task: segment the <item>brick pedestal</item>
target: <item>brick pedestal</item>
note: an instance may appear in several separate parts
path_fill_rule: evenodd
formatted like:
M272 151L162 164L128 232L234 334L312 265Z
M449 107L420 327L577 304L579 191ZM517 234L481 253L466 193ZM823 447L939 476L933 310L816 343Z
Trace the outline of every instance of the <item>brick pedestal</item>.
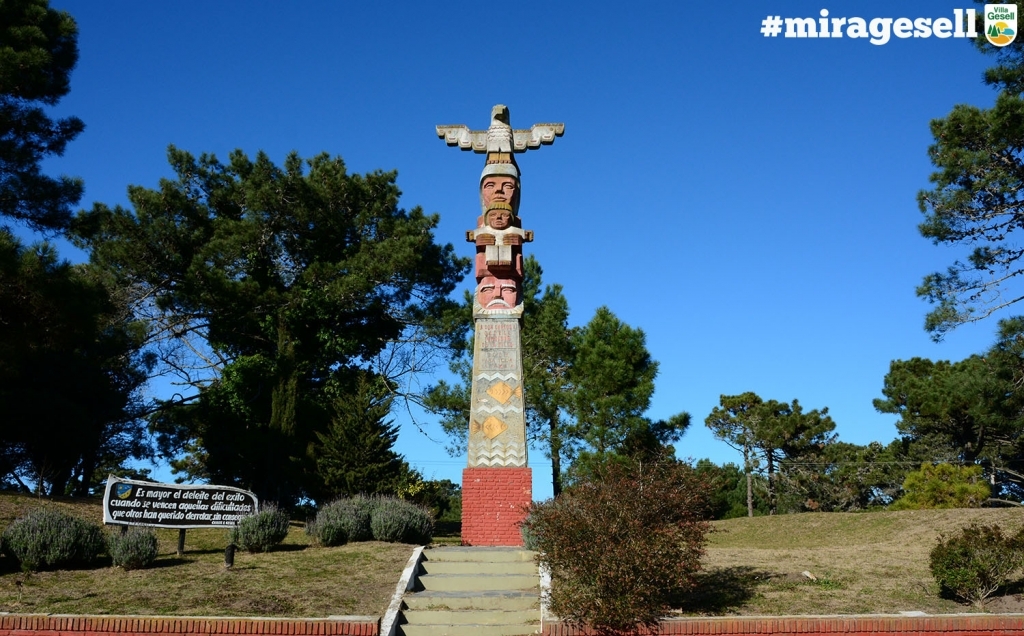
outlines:
M462 544L485 546L523 546L519 523L525 518L527 509L532 500L532 470L527 467L477 467L464 469L462 485Z

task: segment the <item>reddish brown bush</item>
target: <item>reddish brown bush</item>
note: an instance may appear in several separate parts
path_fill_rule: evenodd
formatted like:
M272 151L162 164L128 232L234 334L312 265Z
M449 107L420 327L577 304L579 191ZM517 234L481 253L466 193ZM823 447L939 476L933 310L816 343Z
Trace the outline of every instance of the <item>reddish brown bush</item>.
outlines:
M706 521L708 485L687 465L671 461L655 464L609 464L594 470L591 475L568 488L556 499L534 505L524 525L526 533L534 539L542 561L551 570L552 586L549 601L552 612L570 623L586 625L603 634L632 633L643 627L653 627L684 594L693 588L709 526Z

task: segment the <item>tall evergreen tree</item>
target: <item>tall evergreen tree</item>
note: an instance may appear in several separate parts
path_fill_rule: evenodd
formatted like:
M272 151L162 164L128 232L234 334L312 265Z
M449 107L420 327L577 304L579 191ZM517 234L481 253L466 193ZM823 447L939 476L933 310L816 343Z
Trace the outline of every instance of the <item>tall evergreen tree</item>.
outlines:
M349 387L339 393L334 401L331 420L326 430L315 432L317 440L312 450L316 475L311 481L311 496L318 501L325 502L336 498L361 494L395 494L407 470L406 464L392 448L398 437L398 427L390 418L393 396L389 392L385 379L359 372Z
M1006 422L1003 397L1011 387L997 377L991 364L982 356L972 356L960 362L934 361L921 358L892 361L882 392L887 398L874 400L875 408L881 412L899 415L897 431L915 447L917 461L973 463L988 450L990 436Z
M714 408L710 415L705 419L705 423L716 437L742 453L743 459L743 469L746 485L746 505L749 518L754 516L753 476L757 466L755 452L755 431L760 421L760 416L757 410L763 401L755 394L748 392L737 396L720 395L720 406Z
M86 494L103 475L96 474L99 467L116 468L128 459L149 457L151 450L142 420L139 392L145 380L149 358L140 352L141 335L135 326L119 319L119 310L102 284L83 266L74 266L59 260L53 247L45 243L26 249L8 230L0 230L0 391L0 413L4 413L0 434L0 479L24 489L31 483L37 491L49 494Z
M541 293L542 269L536 259L531 256L525 260L524 298L523 360L527 418L532 440L539 444L551 462L553 493L556 497L562 490L563 462L570 462L576 441L568 431L564 412L568 405L572 387L570 375L575 353L573 337L574 330L568 326L569 308L560 284L546 285Z
M783 489L790 511L858 511L890 504L902 495L902 484L908 472L914 468L913 463L907 461L901 440L895 440L886 445L874 441L865 446L837 441L825 444L819 448L812 448L802 454L793 462L786 464L783 479Z
M705 421L716 437L742 450L749 484L750 474L756 469L762 469L766 476L769 514L778 512L780 471L784 468L783 463L820 450L834 441L834 423L828 415L828 408L804 412L797 399L790 403L762 399L751 391L737 396L721 396L720 407L715 407ZM752 493L748 484L748 515L753 516Z
M435 244L432 231L439 217L400 209L394 172L349 176L341 159L320 155L305 162L292 153L280 168L261 152L254 160L236 150L225 165L212 156L196 157L172 147L168 156L177 178L161 181L159 189L129 188L130 210L97 204L75 224L82 244L91 248L92 259L126 288L135 290L135 310L150 320L152 345L160 351L165 371L173 372L195 392L164 403L153 422L168 451L184 449L192 452L177 466L193 475L252 488L263 498L286 505L310 491L309 476L317 474L308 450L338 422L331 393L345 387L353 372L373 366L374 358L415 328L452 306L447 297L469 265L455 256L452 246Z
M567 409L574 419L570 433L581 449L578 455L584 469L586 464L622 457L638 459L658 459L671 453L669 445L679 440L690 423L690 414L683 412L663 421L654 421L644 415L650 405L658 366L647 349L643 331L623 323L606 307L600 307L588 324L574 334L575 354L569 375L572 388Z
M926 318L925 326L936 340L958 325L983 319L995 312L1012 306L1023 298L1019 277L1024 271L1021 261L1024 252L1013 239L1014 232L1024 224L1024 161L1020 151L1024 144L1024 44L1020 37L1006 47L992 48L982 36L978 41L980 50L997 55L997 64L985 72L983 81L999 91L993 107L987 109L963 104L955 106L948 116L930 122L935 143L929 148L929 155L937 170L931 176L933 188L919 193L917 201L926 218L919 228L922 235L936 244L961 245L971 249L966 258L956 260L946 271L928 274L916 292L935 305Z
M4 0L0 5L0 215L25 222L32 230L59 231L66 229L71 220L71 209L79 200L83 191L82 180L63 176L55 178L42 174L40 164L46 157L63 155L66 145L84 129L83 122L74 116L53 121L41 106L54 106L69 90L69 79L78 57L76 23L69 14L49 8L47 0Z
M873 401L877 411L899 415L897 426L907 461L918 466L922 463L978 464L984 467L996 496L1015 501L1024 501L1024 394L1020 390L1024 377L1024 319L1001 320L998 341L983 355L973 355L959 362L935 361L919 358L892 361L882 391L884 398Z

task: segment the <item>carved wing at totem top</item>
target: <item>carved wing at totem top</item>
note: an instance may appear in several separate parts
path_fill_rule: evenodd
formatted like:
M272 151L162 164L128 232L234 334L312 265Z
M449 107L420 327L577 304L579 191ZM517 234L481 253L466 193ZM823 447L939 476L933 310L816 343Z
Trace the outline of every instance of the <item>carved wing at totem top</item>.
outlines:
M549 145L554 142L555 137L561 137L564 133L564 124L560 123L554 124L535 124L528 130L513 130L513 148L514 152L525 152L526 150L539 148L542 144Z
M487 152L487 131L472 131L465 125L440 125L436 126L437 135L445 140L447 146L457 146L463 150L472 150L478 153L483 153Z
M465 125L440 125L436 127L437 136L444 139L448 146L457 146L463 150L471 150L478 153L495 152L507 152L505 136L499 126L492 126L490 130L472 131ZM553 143L554 139L564 134L564 124L536 124L528 130L512 130L512 151L519 153Z

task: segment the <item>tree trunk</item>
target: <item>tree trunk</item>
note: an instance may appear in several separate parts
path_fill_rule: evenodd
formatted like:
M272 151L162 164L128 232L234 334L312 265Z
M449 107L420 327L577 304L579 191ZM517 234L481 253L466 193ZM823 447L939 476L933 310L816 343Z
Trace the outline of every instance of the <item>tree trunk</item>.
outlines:
M553 498L559 496L562 490L560 460L560 456L562 444L560 436L560 426L559 415L557 411L549 418L550 436L550 449L552 472Z
M95 473L97 456L99 452L98 447L91 447L82 453L82 458L79 467L80 479L75 488L74 495L82 497L88 496L91 482Z
M298 373L295 367L295 347L282 312L277 319L278 342L277 347L277 378L272 392L271 413L270 427L288 435L295 434L295 415L298 387Z
M766 459L768 478L767 482L768 493L769 515L775 515L777 510L775 475L775 469L773 456L770 452L766 454Z
M753 498L752 475L750 464L749 455L750 452L748 447L744 447L744 464L746 479L748 517L754 517Z

